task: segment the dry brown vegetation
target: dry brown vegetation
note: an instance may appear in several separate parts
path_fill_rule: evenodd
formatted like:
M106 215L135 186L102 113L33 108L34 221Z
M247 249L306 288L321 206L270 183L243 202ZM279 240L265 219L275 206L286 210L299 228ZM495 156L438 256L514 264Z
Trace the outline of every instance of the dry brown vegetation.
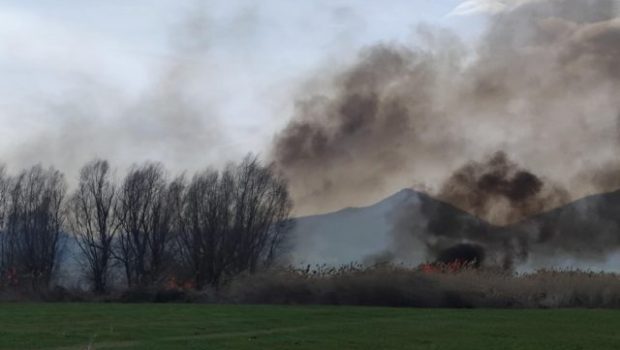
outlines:
M572 270L542 270L527 274L517 274L499 269L484 269L466 268L456 271L447 265L445 269L406 268L401 266L386 265L370 267L348 265L337 268L320 266L304 269L286 268L272 269L236 277L218 289L209 288L198 291L193 289L152 287L143 287L112 291L105 295L56 287L44 292L30 293L5 288L0 290L0 300L9 301L94 302L126 302L244 304L329 305L349 305L436 308L620 308L620 274Z
M301 270L293 269L284 269L236 279L225 293L228 301L240 303L309 304L398 306L418 307L481 308L620 308L620 276L609 273L598 273L583 271L561 271L543 270L529 274L515 274L501 270L485 269L465 269L455 272L427 272L395 266L379 266L368 268L350 266L337 269L322 268Z

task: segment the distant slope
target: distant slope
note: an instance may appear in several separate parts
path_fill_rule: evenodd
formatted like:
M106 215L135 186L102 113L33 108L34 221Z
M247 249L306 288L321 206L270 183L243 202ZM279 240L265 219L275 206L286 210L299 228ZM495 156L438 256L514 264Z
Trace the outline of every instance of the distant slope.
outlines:
M328 264L335 265L359 262L371 255L378 254L387 249L390 243L389 234L390 225L388 217L394 209L404 206L416 200L418 193L412 190L403 190L371 206L358 208L348 208L333 213L297 218L296 225L291 235L292 239L291 243L292 249L290 253L292 261L296 264Z
M349 208L327 214L298 218L296 226L292 233L290 257L294 264L323 264L336 265L367 261L388 252L395 253L418 261L424 259L424 248L412 240L417 236L424 235L428 230L447 231L460 235L470 232L480 234L487 231L487 223L446 203L436 200L425 194L409 189L405 189L373 205L359 208ZM410 237L395 237L391 232L395 227L399 215L411 216L411 220L405 220L401 229L411 233Z
M484 242L490 252L503 249L507 240L517 241L517 245L525 247L529 253L525 263L531 269L547 266L582 267L620 271L620 254L614 255L620 245L620 191L590 196L551 211L539 214L509 227L496 227L447 203L435 199L426 194L409 189L404 189L371 206L344 209L333 213L298 218L289 243L289 261L296 265L316 264L340 265L355 262L368 262L386 255L386 251L395 256L397 260L415 264L428 259L426 247L418 238L433 235L440 237L450 244L462 241ZM68 237L64 257L63 278L80 274L76 260L80 256L80 251L72 237ZM399 220L399 216L404 216L407 220ZM612 260L607 260L608 255L612 256ZM398 229L402 234L394 234Z
M620 246L620 191L589 196L551 211L534 216L506 229L509 234L527 236L531 246L531 252L536 255L563 255L589 259L604 259L607 254L616 252Z
M327 214L299 218L292 234L290 257L294 264L326 264L335 265L366 261L388 251L396 255L397 260L404 259L409 262L419 262L428 258L425 253L426 247L415 238L436 236L450 244L461 241L477 242L485 245L492 254L503 251L515 254L517 264L524 263L533 268L543 266L552 261L555 266L565 266L582 267L586 266L607 267L611 262L605 259L610 256L617 262L619 256L613 257L620 246L620 191L590 196L545 213L534 216L514 225L506 227L494 226L451 205L410 189L405 189L373 205L359 208L350 208ZM406 215L407 220L396 220L398 215ZM402 234L394 234L395 230L400 230ZM584 265L584 261L592 262Z

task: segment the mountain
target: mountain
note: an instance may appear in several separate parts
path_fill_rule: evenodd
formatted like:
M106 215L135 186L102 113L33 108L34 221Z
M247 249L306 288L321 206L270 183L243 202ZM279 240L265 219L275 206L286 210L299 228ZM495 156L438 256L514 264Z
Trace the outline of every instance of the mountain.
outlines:
M427 254L427 246L420 242L426 239L435 242L437 247L445 249L463 241L484 245L490 259L494 253L514 254L517 263L529 270L548 266L613 270L620 265L620 254L615 254L620 246L620 191L590 196L550 211L536 215L511 226L503 227L495 226L447 203L437 200L426 194L405 188L377 203L365 207L347 208L332 213L297 218L289 243L289 261L295 265L342 265L354 262L365 263L393 257L398 261L414 264L433 259L433 254ZM77 274L75 259L79 256L79 250L74 241L69 238L65 256L67 275ZM433 251L436 256L440 251Z
M437 200L423 193L408 189L404 189L385 199L370 206L355 208L348 208L332 213L298 218L291 234L290 260L297 265L319 265L323 264L338 265L354 262L361 263L384 258L395 253L409 261L421 262L427 258L419 242L415 242L415 236L425 235L427 230L459 233L467 232L484 232L489 224L471 215L448 204ZM409 232L405 235L399 235L397 231ZM407 215L404 221L402 215Z
M298 218L296 226L292 233L290 256L294 265L321 264L338 265L394 257L399 261L419 263L439 254L439 250L428 253L427 248L421 241L433 242L431 249L444 249L461 242L470 242L484 246L487 251L489 260L504 264L511 263L532 269L549 266L609 269L616 262L620 262L620 256L617 252L620 245L620 191L590 196L553 210L536 215L511 226L501 227L495 226L453 206L411 189L405 189L371 206L345 209L332 213Z
M290 256L294 264L322 264L339 265L361 260L371 255L379 253L387 249L390 241L388 238L390 226L388 216L394 209L402 206L415 199L417 195L414 191L403 190L373 205L359 208L347 208L333 213L297 218L295 226L291 235L291 247Z
M620 246L620 191L606 193L589 196L553 210L536 215L505 229L510 234L528 238L530 252L536 256L555 256L562 255L591 260L600 260L617 251Z

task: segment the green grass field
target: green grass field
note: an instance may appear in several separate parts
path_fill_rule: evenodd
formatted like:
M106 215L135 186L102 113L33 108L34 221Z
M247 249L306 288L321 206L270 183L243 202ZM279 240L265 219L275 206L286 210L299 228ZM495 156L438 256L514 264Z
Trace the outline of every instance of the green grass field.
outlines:
M154 304L129 305L109 304L0 304L0 349L263 349L493 349L620 349L620 312L600 310L454 310L341 307L229 306Z

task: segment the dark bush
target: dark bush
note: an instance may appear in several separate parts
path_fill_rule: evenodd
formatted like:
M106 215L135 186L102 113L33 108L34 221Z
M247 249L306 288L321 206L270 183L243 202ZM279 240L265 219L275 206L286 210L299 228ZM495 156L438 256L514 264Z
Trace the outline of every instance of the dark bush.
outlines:
M90 293L80 290L70 289L60 286L56 286L48 290L40 292L39 294L42 301L51 302L81 302L86 301L91 299L92 297Z
M133 288L124 291L119 294L110 296L106 301L128 303L208 303L206 302L213 303L217 301L211 293L175 288Z

